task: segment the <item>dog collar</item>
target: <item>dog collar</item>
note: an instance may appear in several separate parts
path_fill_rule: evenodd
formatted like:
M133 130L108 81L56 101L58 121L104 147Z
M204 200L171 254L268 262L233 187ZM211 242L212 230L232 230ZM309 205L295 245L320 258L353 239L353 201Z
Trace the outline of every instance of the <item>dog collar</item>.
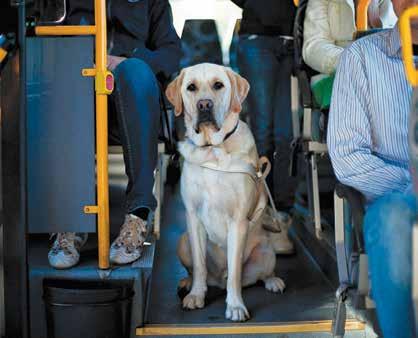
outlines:
M228 138L234 134L237 129L239 124L239 120L238 120L236 125L235 126L231 131L226 134L223 140L224 143Z

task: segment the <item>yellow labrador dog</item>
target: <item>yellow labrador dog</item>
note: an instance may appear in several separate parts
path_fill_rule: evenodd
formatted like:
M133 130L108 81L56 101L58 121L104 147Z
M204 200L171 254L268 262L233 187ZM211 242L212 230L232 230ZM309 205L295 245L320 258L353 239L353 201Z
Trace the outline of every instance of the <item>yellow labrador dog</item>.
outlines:
M182 281L180 286L188 288L189 293L183 300L183 307L187 309L203 308L208 285L227 289L225 318L235 321L245 321L250 317L242 297L242 287L253 284L260 280L264 281L266 289L273 292L284 291L285 283L274 274L276 260L274 251L267 232L261 225L260 217L267 203L266 192L254 173L259 169L259 159L254 140L249 128L245 123L239 120L241 105L249 90L249 85L246 80L228 68L212 64L201 64L183 69L179 76L167 87L166 94L169 100L174 106L176 115L184 114L186 129L186 141L179 143L179 150L185 159L181 180L181 192L187 215L187 232L181 238L178 245L178 256L189 273L189 278Z

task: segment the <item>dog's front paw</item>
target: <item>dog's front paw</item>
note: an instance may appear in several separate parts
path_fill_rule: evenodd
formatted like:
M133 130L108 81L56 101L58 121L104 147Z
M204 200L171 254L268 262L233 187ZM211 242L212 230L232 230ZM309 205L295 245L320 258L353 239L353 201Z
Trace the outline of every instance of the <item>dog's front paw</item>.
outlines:
M198 294L189 293L183 300L183 308L192 310L193 309L203 308L204 306L205 295L203 293L202 295Z
M248 320L250 317L249 313L247 309L244 304L237 304L231 305L227 304L226 313L225 312L225 317L233 321L237 321L242 322Z
M282 293L283 293L286 286L283 280L278 277L271 277L264 280L265 286L265 288L269 291L276 293L279 291Z

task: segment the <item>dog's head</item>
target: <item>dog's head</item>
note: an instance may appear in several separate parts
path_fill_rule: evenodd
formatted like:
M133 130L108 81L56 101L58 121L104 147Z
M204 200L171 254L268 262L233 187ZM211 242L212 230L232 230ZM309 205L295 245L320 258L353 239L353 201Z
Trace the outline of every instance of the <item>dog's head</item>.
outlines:
M239 115L242 109L241 105L248 93L249 89L249 84L245 79L228 68L213 64L206 63L193 66L183 69L178 77L168 85L166 95L169 101L173 104L176 116L178 116L184 112L187 135L197 146L218 145L222 143L225 137L235 126L238 121Z

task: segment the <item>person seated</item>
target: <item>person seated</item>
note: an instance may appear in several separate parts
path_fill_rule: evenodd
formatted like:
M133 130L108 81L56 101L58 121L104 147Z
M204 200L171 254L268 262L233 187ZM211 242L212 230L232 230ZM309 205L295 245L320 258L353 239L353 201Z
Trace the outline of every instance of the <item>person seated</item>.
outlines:
M332 85L335 71L344 48L348 46L352 41L356 31L355 18L355 9L359 0L309 0L306 11L304 25L304 40L302 50L303 59L307 65L323 75L313 77L312 82L312 90L316 103L322 108L328 108L330 103ZM397 20L390 0L371 0L368 11L368 20L370 28L389 28L394 26Z
M409 167L408 134L408 118L411 106L412 89L407 80L401 55L401 46L398 25L389 30L374 34L356 41L342 53L337 70L332 95L328 128L328 148L334 170L339 181L360 191L366 197L367 207L364 223L364 235L366 251L369 257L369 265L373 299L376 303L378 319L385 337L398 338L414 337L413 330L414 326L411 287L412 252L411 247L412 226L417 212L411 182ZM414 4L415 0L392 0L396 14L400 15L405 9ZM414 43L418 43L418 27L415 22L412 33Z
M271 222L271 217L276 217L285 227L292 222L288 214L293 206L296 186L295 178L289 177L288 170L291 154L291 143L293 139L291 103L291 92L290 81L293 65L293 40L292 33L296 9L292 0L231 0L237 5L243 9L243 17L240 25L237 58L239 73L248 80L251 86L247 101L250 121L249 125L253 133L259 154L268 158L272 164L272 171L267 180L269 186L279 211L275 216L270 208L266 215L266 222ZM293 253L293 247L283 231L284 238L276 240L276 252L281 253Z
M110 250L110 262L117 264L125 264L133 262L140 257L151 217L151 212L156 208L157 202L152 192L154 180L154 171L157 163L158 139L160 116L160 85L164 85L172 74L178 70L181 54L181 44L172 23L171 9L168 0L152 0L130 1L116 0L108 3L107 9L108 25L108 68L115 76L115 88L109 100L114 104L116 117L110 116L110 121L115 120L122 145L128 183L126 191L126 216L118 237L112 244ZM85 241L86 235L73 233L58 233L48 256L50 265L56 268L70 268L79 262L79 249ZM66 23L71 25L94 24L93 1L79 0L70 0Z

